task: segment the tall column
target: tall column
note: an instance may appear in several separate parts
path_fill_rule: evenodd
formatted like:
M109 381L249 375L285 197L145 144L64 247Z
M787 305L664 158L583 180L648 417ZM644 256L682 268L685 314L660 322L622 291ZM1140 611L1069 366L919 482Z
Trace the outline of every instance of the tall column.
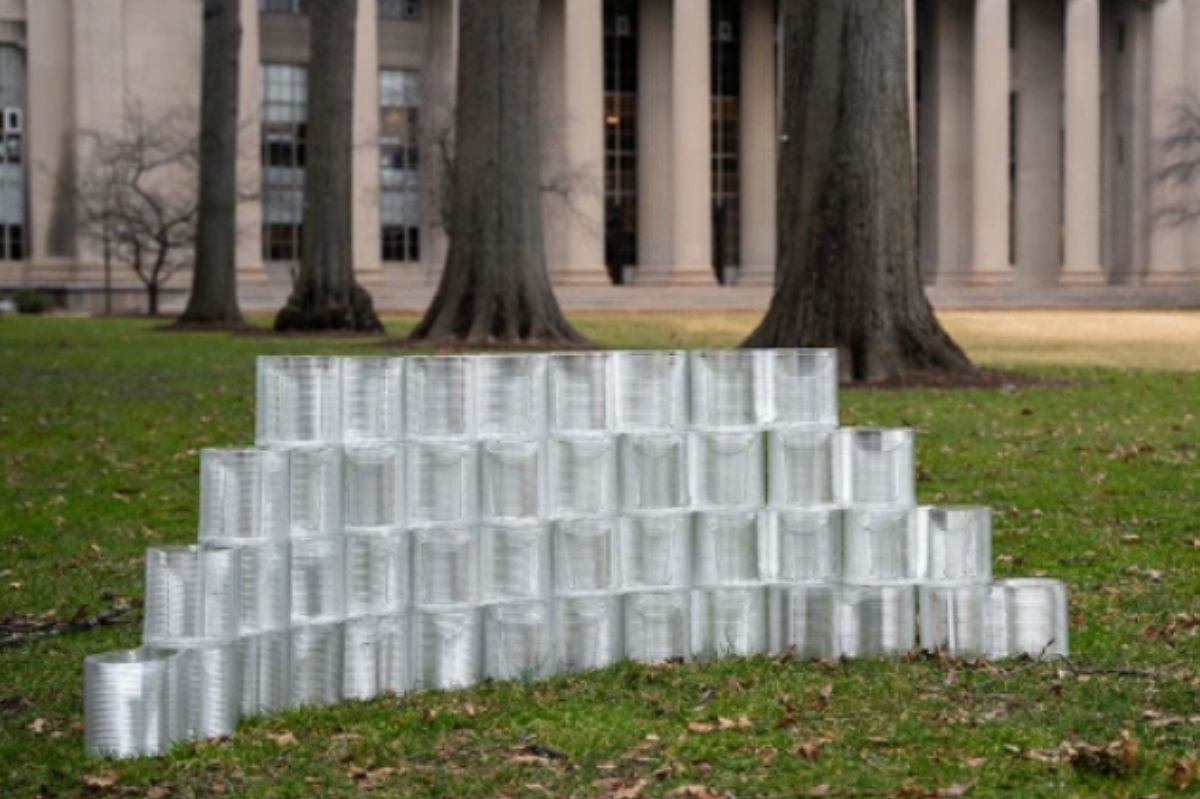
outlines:
M971 5L959 2L934 2L929 5L928 39L926 80L922 108L925 122L923 138L920 142L922 187L921 210L925 265L935 274L939 285L961 285L970 282L972 265L973 171L972 41L974 34Z
M1009 255L1010 227L1010 122L1009 118L1010 82L1009 0L976 0L975 10L974 103L974 229L973 282L1007 282L1013 277Z
M260 194L262 186L260 56L259 19L258 3L251 0L241 0L240 9L242 28L242 40L239 63L239 121L237 179L239 192L253 198L238 203L236 214L237 240L236 251L237 279L239 285L266 284L268 278L264 267L262 234L263 212Z
M555 283L581 285L609 284L604 258L604 106L603 13L602 0L542 0L540 30L543 173L544 182L563 189L543 197L547 263Z
M1099 0L1068 0L1066 12L1064 92L1064 209L1065 237L1064 261L1061 281L1065 284L1093 284L1103 282L1105 278L1101 265L1101 21Z
M1160 0L1153 8L1151 58L1151 94L1153 105L1149 146L1152 150L1149 162L1153 172L1161 165L1158 143L1170 130L1176 105L1180 101L1185 85L1185 24L1183 0ZM1155 211L1172 198L1165 188L1151 184L1147 212L1149 216L1150 255L1146 283L1174 283L1186 278L1186 270L1183 228L1153 223Z
M672 233L674 261L669 279L669 283L708 284L715 282L712 266L712 174L710 55L711 51L709 3L698 0L675 0L672 30L672 148L674 200Z
M1186 52L1186 85L1194 90L1200 86L1200 1L1190 0L1186 5L1186 40L1189 45ZM1194 222L1185 228L1185 262L1195 277L1200 269L1200 223Z
M637 165L637 213L638 283L664 283L673 265L673 225L672 152L673 148L671 103L672 93L672 0L640 0L638 26Z
M359 0L355 44L355 83L353 105L352 207L351 211L353 238L353 266L358 279L377 284L382 278L380 195L380 123L377 3L370 0Z
M426 282L437 282L444 267L449 240L447 234L448 199L445 194L447 178L447 158L453 151L454 108L457 67L457 0L427 0L421 4L426 25L422 77L419 141L420 154L420 244L422 268Z
M741 55L740 140L740 236L741 258L740 283L773 284L776 258L776 168L778 135L776 115L775 0L742 0Z

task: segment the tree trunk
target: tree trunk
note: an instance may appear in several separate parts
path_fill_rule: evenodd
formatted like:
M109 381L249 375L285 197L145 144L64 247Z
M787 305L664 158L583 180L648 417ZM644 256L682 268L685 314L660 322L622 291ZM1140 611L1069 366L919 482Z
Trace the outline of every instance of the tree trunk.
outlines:
M936 320L921 283L916 247L916 183L909 117L907 38L905 4L896 0L785 0L782 6L784 33L784 124L779 163L779 240L776 289L767 315L744 345L752 347L837 347L844 378L871 381L895 379L917 372L974 372L974 367Z
M203 7L204 18L199 177L199 200L192 288L188 303L180 321L193 324L231 325L243 322L236 295L236 225L239 86L239 57L242 34L239 0L205 0Z
M159 285L155 282L151 282L146 285L147 292L148 308L147 315L151 317L157 316L159 311Z
M308 130L303 233L300 269L290 299L274 320L276 330L322 330L333 329L378 332L384 330L373 309L372 297L354 280L351 224L352 202L353 107L357 0L324 0L308 4L311 25L308 112Z
M450 248L437 293L412 339L441 344L513 343L581 346L587 341L565 321L551 288L546 268L541 214L537 50L538 0L461 0L459 15L459 60Z

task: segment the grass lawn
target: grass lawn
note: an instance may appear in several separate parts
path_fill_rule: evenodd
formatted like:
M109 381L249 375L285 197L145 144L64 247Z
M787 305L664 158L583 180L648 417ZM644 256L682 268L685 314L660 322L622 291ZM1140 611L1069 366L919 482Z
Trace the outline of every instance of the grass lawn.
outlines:
M1196 314L947 314L947 322L980 362L1065 378L1067 385L1009 390L843 392L843 424L909 425L917 429L920 500L993 505L998 575L1059 575L1071 584L1073 653L1070 663L963 664L928 658L812 664L765 658L658 667L623 664L599 673L532 684L485 684L465 692L421 694L247 720L232 739L179 746L165 757L126 762L89 761L82 753L82 660L86 654L138 644L140 615L119 624L0 649L0 797L69 796L485 796L887 796L1196 796L1195 760L1200 750L1200 321ZM114 595L139 599L146 546L195 540L199 448L252 441L254 356L267 353L379 351L370 340L153 333L145 321L0 318L0 623L104 611ZM734 344L756 321L747 314L580 315L578 325L605 346L701 346ZM1113 756L1088 754L1083 744L1107 745L1126 737Z

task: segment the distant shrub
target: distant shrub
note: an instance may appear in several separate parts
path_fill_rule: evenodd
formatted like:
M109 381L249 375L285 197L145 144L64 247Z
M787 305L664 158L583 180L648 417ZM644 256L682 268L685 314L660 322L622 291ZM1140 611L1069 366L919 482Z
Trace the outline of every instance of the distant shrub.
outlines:
M13 298L20 314L41 314L53 309L53 299L44 292L33 289L23 289L15 294Z

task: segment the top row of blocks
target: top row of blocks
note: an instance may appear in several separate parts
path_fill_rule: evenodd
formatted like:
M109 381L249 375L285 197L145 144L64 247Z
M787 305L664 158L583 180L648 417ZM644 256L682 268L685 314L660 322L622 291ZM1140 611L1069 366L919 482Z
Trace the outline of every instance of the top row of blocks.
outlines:
M838 424L836 350L779 349L775 350L649 351L357 358L264 356L257 361L256 441L259 445L350 444L429 438L536 437L550 432L593 433L665 430L751 428L766 425L831 428Z

